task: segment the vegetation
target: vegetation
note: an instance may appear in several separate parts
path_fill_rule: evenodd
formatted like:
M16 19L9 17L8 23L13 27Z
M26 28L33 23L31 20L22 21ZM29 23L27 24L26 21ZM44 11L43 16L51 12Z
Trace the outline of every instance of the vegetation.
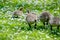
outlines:
M45 10L50 12L52 15L60 17L60 0L0 0L0 40L60 40L60 29L58 33L57 31L56 34L54 33L51 34L51 32L49 28L48 29L44 29L44 27L42 23L40 22L37 23L37 29L29 30L28 29L29 27L25 20L25 16L26 15L21 16L21 18L17 18L13 19L11 18L12 16L12 12L15 10L20 9L18 8L22 7L25 9L23 10L24 14L26 13L26 9L28 9L34 12L38 15L43 11ZM54 26L53 30L54 29L53 31L57 30L56 29Z

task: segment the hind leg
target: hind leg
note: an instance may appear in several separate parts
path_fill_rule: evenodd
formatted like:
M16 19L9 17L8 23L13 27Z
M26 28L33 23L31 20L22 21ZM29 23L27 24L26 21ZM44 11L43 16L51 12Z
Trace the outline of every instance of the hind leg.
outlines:
M29 22L28 24L31 29L31 24Z
M48 25L48 22L45 24Z
M49 25L48 24L48 23L47 21L45 26L47 30Z
M35 21L35 25L34 27L36 30L37 23L36 19Z
M59 30L59 26L57 26L58 31Z
M51 27L50 28L52 32L52 25L50 25Z
M41 28L45 29L45 22L43 22L43 27Z
M42 23L45 25L45 22Z
M28 23L29 27L29 31L31 29L31 25L32 24Z
M57 27L57 31L59 31L59 24Z

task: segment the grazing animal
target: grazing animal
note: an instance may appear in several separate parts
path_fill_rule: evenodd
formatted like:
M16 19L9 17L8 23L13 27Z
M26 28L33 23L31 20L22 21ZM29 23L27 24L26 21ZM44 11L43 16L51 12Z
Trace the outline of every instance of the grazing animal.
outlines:
M41 22L45 25L45 21L46 22L47 26L51 15L50 14L49 12L45 11L46 12L42 12L42 14L40 14L39 18Z
M30 13L32 12L27 11L28 13L26 17L26 20L31 30L31 25L35 23L34 28L36 28L37 22L36 24L37 20L37 15L34 13Z
M21 7L20 9L13 12L12 18L19 18L19 16L21 16L23 12L22 13L23 8Z
M55 16L49 20L49 24L51 25L51 29L52 31L52 26L57 26L58 31L59 30L60 22L60 18Z

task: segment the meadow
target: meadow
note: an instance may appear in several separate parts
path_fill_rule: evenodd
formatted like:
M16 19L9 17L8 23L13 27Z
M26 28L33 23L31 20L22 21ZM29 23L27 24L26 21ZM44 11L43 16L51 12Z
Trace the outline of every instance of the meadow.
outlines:
M12 18L12 12L20 8L21 7L25 8L23 9L23 13L26 14L26 9L32 10L31 11L36 13L38 15L43 11L45 10L50 12L52 15L60 17L60 0L0 0L0 40L60 40L60 28L58 33L57 31L55 35L55 33L51 33L50 28L49 30L49 26L48 25L48 29L45 29L43 25L39 20L37 23L37 29L29 30L28 29L29 27L27 23L26 22L25 17L27 16L24 15L19 18L12 19L11 16ZM57 30L56 29L56 27L53 27L53 31Z

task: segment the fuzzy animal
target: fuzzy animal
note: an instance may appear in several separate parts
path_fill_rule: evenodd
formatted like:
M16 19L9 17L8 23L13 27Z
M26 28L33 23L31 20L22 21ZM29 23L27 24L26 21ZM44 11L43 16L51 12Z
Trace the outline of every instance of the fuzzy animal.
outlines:
M12 18L19 18L19 15L20 17L23 13L22 10L23 10L22 6L20 9L13 12Z
M32 12L27 11L28 13L26 17L26 20L30 28L31 28L31 25L35 23L34 28L36 28L37 22L37 15L34 13L30 13Z
M49 24L51 25L51 29L52 31L52 26L57 26L58 31L59 30L60 22L60 18L59 17L55 17L55 16L49 20Z
M39 17L40 21L45 25L45 21L46 22L47 26L51 15L49 12L45 11L46 12L42 12Z

